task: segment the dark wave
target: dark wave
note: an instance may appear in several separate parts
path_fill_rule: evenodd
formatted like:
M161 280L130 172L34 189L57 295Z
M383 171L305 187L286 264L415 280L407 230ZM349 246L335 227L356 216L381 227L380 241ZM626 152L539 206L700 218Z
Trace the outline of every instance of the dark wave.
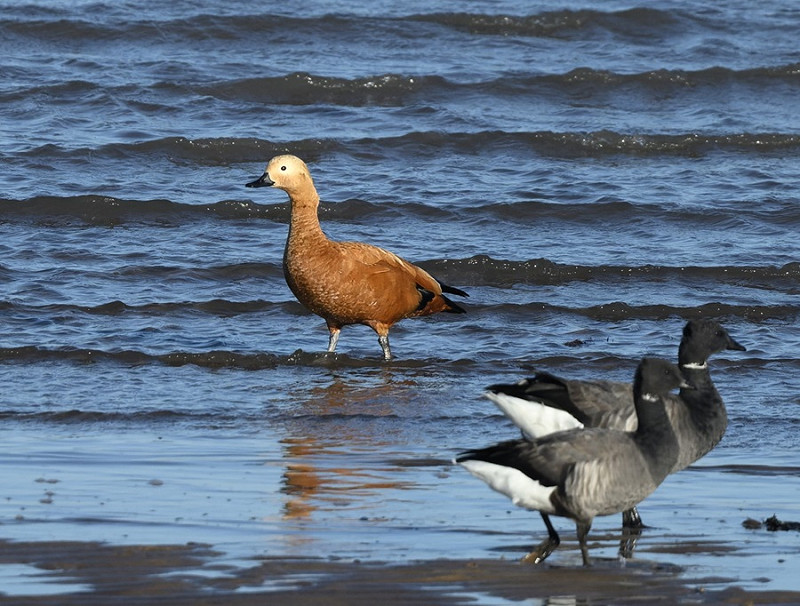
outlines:
M569 157L590 157L606 155L672 155L698 157L714 151L741 152L757 151L761 152L780 151L800 147L800 135L775 133L752 134L748 133L721 135L690 133L672 135L656 134L617 133L613 131L575 132L556 132L548 131L512 133L501 131L485 131L477 133L445 133L435 132L413 133L392 139L386 139L379 141L383 146L402 147L436 147L463 153L483 152L492 147L505 148L512 146L527 148L540 154ZM366 144L371 140L362 140L357 143Z
M388 106L401 106L406 104L412 96L420 93L433 94L460 89L468 90L470 86L453 84L438 76L411 76L395 74L386 74L353 79L317 75L305 72L297 72L281 76L263 77L219 81L211 84L206 82L188 83L171 81L159 82L145 88L129 85L110 87L106 83L75 80L65 82L37 84L0 93L0 102L19 103L39 95L65 102L74 102L83 105L106 102L110 106L117 102L127 102L133 107L148 113L163 113L175 110L170 104L175 95L187 97L213 97L220 100L264 104L293 105L326 104L358 107L367 105ZM137 99L143 96L152 97L151 103L145 106ZM153 97L152 91L164 93L164 103L158 103L160 97Z
M163 200L128 200L107 196L84 195L71 197L39 196L23 200L0 199L0 221L31 221L53 227L72 225L76 222L93 225L110 226L132 222L148 223L153 225L170 226L195 221L220 220L263 219L287 224L290 216L289 202L273 204L257 204L251 201L230 200L207 204L186 204ZM373 203L354 198L333 203L321 201L319 212L320 217L326 221L347 221L361 219L377 213L401 215L416 214L429 218L450 216L454 213L416 203Z
M273 262L248 262L207 266L153 265L142 265L132 264L118 267L111 271L96 269L85 269L79 272L81 281L93 281L126 280L132 282L138 282L152 280L165 280L173 282L231 282L252 279L283 280L283 272L280 258L276 258ZM0 277L6 277L11 280L16 279L15 270L0 265ZM119 302L109 302L107 313L119 313ZM83 308L87 312L94 308ZM213 307L214 303L207 304Z
M478 255L465 259L450 259L418 263L436 275L447 275L450 281L464 285L476 284L505 287L520 283L531 284L554 285L577 281L601 280L607 282L621 279L660 280L691 279L706 283L721 281L728 282L759 284L769 282L773 286L782 282L794 288L800 276L800 262L792 262L779 267L775 266L664 266L660 265L628 266L600 265L596 266L561 264L544 258L521 261L496 259L485 255Z
M150 354L135 350L113 351L73 348L46 348L34 346L0 348L0 364L70 363L75 364L112 364L128 367L158 364L173 367L192 365L211 370L227 369L246 371L263 371L285 366L296 366L338 369L386 368L386 362L374 356L360 358L341 353L332 355L322 352L306 352L298 350L288 355L279 355L267 353L243 353L228 351L188 352L173 352L161 354ZM486 360L477 360L467 357L458 359L426 358L395 359L390 364L394 369L422 369L427 372L432 366L442 373L473 373L487 365L494 368L498 366L520 367L520 361L516 359ZM524 361L523 367L533 369L537 367L552 368L578 361L585 364L588 360L586 349L579 349L575 356L563 355L549 355ZM788 369L800 369L800 358L761 358L754 354L745 359L737 362L737 366L745 367L751 370L777 364ZM621 364L628 364L631 360L600 351L590 354L593 363L604 365L609 368L619 368ZM97 415L93 412L55 411L66 416ZM146 414L163 414L168 417L183 414L168 410ZM592 346L590 340L585 344Z
M160 156L177 164L226 165L241 163L261 165L269 158L280 153L293 153L312 163L324 154L345 153L356 155L367 153L380 157L388 153L412 155L433 150L437 153L482 154L498 149L561 157L591 157L613 155L649 156L666 155L699 157L718 151L733 153L769 153L790 151L800 147L800 134L768 133L706 134L702 133L660 134L619 133L612 131L574 132L558 132L548 131L526 132L486 131L470 133L427 131L386 138L364 138L352 140L308 139L279 143L256 139L239 139L221 138L192 140L182 137L171 137L135 143L116 143L93 148L66 149L55 145L42 146L20 154L44 162L59 159L84 159L88 153L98 159L129 160L138 156Z
M712 283L734 284L796 293L800 272L800 262L793 262L780 266L688 266L646 265L639 266L617 265L578 265L557 263L545 258L522 260L495 259L485 254L467 258L455 259L415 259L416 264L451 284L505 288L516 284L553 285L590 281L604 283L635 280L655 282L672 281L694 282L705 287ZM270 263L240 263L207 267L151 266L132 265L115 270L114 275L119 278L223 281L257 279L283 280L280 260ZM95 306L81 306L53 304L45 308L51 311L77 311L90 314L115 315L130 312L149 314L171 313L177 311L196 311L216 315L233 315L266 311L287 305L286 301L273 302L261 300L237 302L216 299L208 301L168 302L131 306L119 301L112 301ZM714 303L722 306L718 312L757 318L760 311L775 309L770 314L779 317L793 314L794 306L769 307L756 305L725 305ZM630 312L613 308L624 303L613 303L592 313L612 315ZM644 314L673 314L672 308L644 307ZM1 302L0 310L16 309L14 302ZM0 266L0 272L5 271L12 280L14 271ZM475 300L473 306L479 305L481 301Z
M0 215L5 221L12 218L55 224L68 224L75 220L85 223L99 225L113 225L133 221L167 224L183 223L188 220L261 218L288 223L289 213L288 203L268 205L261 205L248 201L222 201L210 204L194 205L177 203L166 200L127 200L107 196L81 195L72 197L40 196L23 200L0 199Z
M648 217L658 221L718 226L744 218L750 218L785 229L793 225L800 227L800 207L786 204L759 204L733 210L725 208L696 208L645 203L637 203L603 198L582 203L558 203L525 199L514 202L493 202L469 208L440 208L416 202L383 201L378 203L353 198L335 202L321 202L319 212L322 221L360 221L373 215L388 218L446 221L485 221L529 225L533 222L550 219L571 223L624 223L634 213L641 218ZM104 226L137 223L166 227L201 221L261 219L288 224L290 214L288 201L275 204L259 204L245 200L229 200L208 204L186 204L163 200L128 200L106 196L84 195L70 197L40 196L23 200L0 199L0 221L28 221L54 228L71 226L77 223Z
M800 207L768 199L757 205L748 205L744 210L738 206L734 209L719 206L714 208L702 207L672 206L649 203L635 203L603 197L583 203L554 203L538 200L523 200L512 202L492 203L460 211L460 217L469 217L477 221L491 216L492 221L502 221L515 224L530 225L547 218L569 223L619 226L627 223L630 216L634 214L641 219L648 218L663 223L705 225L718 227L733 224L741 220L749 221L754 219L766 224L778 226L783 230L793 225L800 227Z
M189 419L219 422L233 419L220 418L219 413L187 413L165 409L150 411L134 411L129 413L74 409L66 410L54 410L42 412L27 412L10 409L2 409L0 413L0 420L22 422L46 422L82 425L88 423L118 422L122 421L151 423L156 422L168 422L183 421Z
M323 154L342 150L342 143L329 139L311 139L280 143L257 139L227 138L209 138L189 139L185 137L167 137L129 143L118 143L103 145L96 148L66 148L51 144L38 147L22 153L22 157L32 157L38 160L84 158L88 152L97 158L117 160L126 160L143 156L162 157L177 164L196 165L229 165L233 163L251 163L262 165L272 156L284 153L291 153L301 156L307 161L312 162Z
M0 409L0 421L7 421L37 423L53 423L65 425L77 425L110 423L157 424L180 424L209 425L217 427L221 425L245 423L251 421L263 423L265 416L271 417L274 422L280 422L286 418L282 413L266 413L259 409L257 413L251 414L237 409L232 413L217 409L206 412L167 409L147 410L132 410L128 412L80 409L54 410L39 412L30 412L13 409ZM384 421L388 419L409 419L407 415L401 417L394 414L372 414L368 412L352 413L333 413L324 414L325 422L361 422L379 419ZM291 414L293 421L301 420L316 421L320 418L318 414ZM457 421L462 417L440 416L433 420L438 422ZM485 418L501 418L490 410Z
M515 314L528 317L537 314L562 314L577 315L600 321L619 321L629 319L661 320L671 318L737 317L756 322L778 319L784 320L797 318L800 314L800 305L743 305L715 302L689 307L683 307L661 304L637 305L616 301L585 307L567 307L541 302L493 304L485 305L476 300L470 307L470 313L490 312L494 314ZM278 310L284 313L304 313L299 303L292 301L273 302L261 300L236 302L220 299L198 302L158 302L132 306L118 300L94 306L86 306L70 304L22 305L9 302L0 302L0 311L12 314L23 314L27 317L39 315L50 316L78 313L100 316L117 316L130 314L149 315L162 315L195 312L222 317L230 317L244 314L263 313Z
M437 23L473 34L508 36L551 37L561 37L599 30L611 32L624 37L644 37L655 34L661 35L678 31L679 25L689 19L674 12L648 8L634 8L613 12L606 12L594 10L563 10L544 12L528 16L469 13L441 13L414 15L410 19Z
M66 46L72 49L78 40L82 47L95 48L129 46L137 48L144 46L184 45L196 52L200 49L207 48L217 51L220 45L236 44L245 49L260 49L272 40L281 40L289 31L294 38L326 40L333 44L352 43L353 39L383 41L389 36L405 36L413 22L402 18L386 18L331 14L308 17L283 16L267 11L251 14L226 15L196 14L178 18L142 19L140 12L133 12L123 18L111 13L103 16L98 10L84 16L78 9L53 15L30 15L23 13L16 18L10 18L6 11L0 19L0 33L24 41L34 40L38 47L62 48Z
M664 36L682 32L687 27L697 28L705 26L698 18L675 12L642 7L610 12L591 10L558 10L529 15L500 15L473 13L444 13L418 14L401 17L373 17L337 14L329 14L304 18L261 13L248 15L190 15L184 18L153 21L139 20L132 14L130 18L120 19L112 13L104 15L96 11L84 18L76 17L80 12L52 12L21 13L16 17L0 19L0 28L8 34L43 39L52 43L80 39L90 43L113 41L159 42L166 38L175 38L206 43L210 43L253 36L263 37L290 31L296 36L311 35L330 38L341 38L372 31L380 37L392 32L418 32L420 22L446 27L463 33L485 35L543 37L587 36L596 33L611 33L622 38L642 38L655 35Z
M777 84L795 85L800 71L800 62L786 65L736 70L720 66L697 70L670 70L664 69L628 74L582 67L563 74L549 74L530 76L505 76L493 80L472 82L454 82L437 75L382 74L352 79L300 72L279 76L264 76L244 79L194 83L166 81L156 83L146 89L128 85L115 87L83 80L40 84L0 93L0 101L9 103L23 102L32 97L44 95L62 102L74 101L83 104L113 104L117 101L127 102L137 110L162 113L172 110L173 96L213 97L227 102L288 105L311 105L322 104L358 107L371 105L403 107L412 101L417 102L485 97L514 99L535 98L558 91L568 95L600 95L620 89L628 95L634 85L659 96L688 88L740 85L760 88ZM152 90L164 93L165 103L158 103L158 96L146 107L138 99L143 96L152 97Z
M82 313L101 316L115 316L127 314L158 315L196 311L206 314L225 317L251 313L261 313L278 308L285 308L287 303L261 300L245 301L232 301L221 299L213 299L206 301L169 302L157 302L138 305L130 305L118 300L92 306L68 304L26 305L20 305L9 302L0 302L0 311L7 311L13 313L42 313L48 315L55 315L71 313Z
M411 96L423 92L434 92L455 88L440 76L424 76L420 77L389 74L353 79L322 76L305 73L295 73L284 76L276 77L264 77L234 81L221 82L208 86L198 87L197 93L228 100L291 105L320 104L359 106L369 105L388 106L401 106L407 103Z
M232 367L251 370L260 370L276 368L282 361L287 364L288 358L266 353L258 354L244 354L227 351L191 352L175 352L163 354L150 354L134 350L116 351L112 352L94 349L67 348L61 349L48 349L35 346L25 346L12 348L0 348L0 360L8 362L17 362L66 361L78 363L90 363L111 362L131 366L159 363L169 366L183 366L191 364L207 368L219 368Z
M739 464L715 465L700 465L694 465L686 469L697 471L707 471L711 470L734 474L764 476L783 476L787 475L800 477L800 467L796 466L780 466L753 464L749 465ZM792 423L796 423L796 419L786 420Z
M790 305L739 305L715 302L689 307L684 307L660 304L646 305L632 305L624 302L616 301L587 307L566 307L537 302L516 305L512 304L495 305L490 308L491 313L510 314L517 314L522 317L530 317L535 314L550 313L576 315L599 321L618 322L628 320L664 320L672 318L691 319L714 318L738 318L757 323L772 320L793 320L800 317L800 306ZM477 311L481 306L473 305L470 310Z
M664 69L628 74L622 74L611 71L586 68L577 68L565 74L539 76L528 81L529 84L545 82L561 85L588 83L605 87L613 87L621 85L640 84L651 86L655 85L661 89L669 84L678 87L693 87L706 85L715 86L732 83L747 84L757 84L769 80L782 81L788 84L796 84L800 71L800 62L792 64L735 70L721 66L717 66L698 70L672 70Z
M714 67L701 70L671 70L663 69L631 74L621 74L606 70L579 67L567 73L519 77L507 76L493 80L465 83L452 82L440 76L387 74L355 79L348 79L301 73L295 73L278 77L266 77L216 83L212 85L199 87L193 92L223 99L275 104L301 105L305 104L404 106L413 98L416 102L444 96L466 98L478 96L519 98L540 96L554 90L570 94L585 94L588 87L595 96L621 89L628 94L633 84L660 96L685 88L728 86L732 85L767 86L778 83L795 85L800 71L800 64L794 64L737 70L724 67Z
M280 355L268 353L245 353L220 350L200 352L173 352L158 354L132 350L105 351L97 349L75 348L47 348L36 346L0 347L0 363L11 363L68 362L79 364L110 363L131 366L158 364L173 367L192 365L209 369L227 368L252 371L268 370L284 366L303 366L345 368L369 368L382 366L384 362L376 357L355 358L343 353L332 355L322 352L305 352L299 349L289 355ZM405 368L426 368L433 364L445 368L455 366L462 370L477 363L470 359L448 360L427 358L394 360L392 365Z

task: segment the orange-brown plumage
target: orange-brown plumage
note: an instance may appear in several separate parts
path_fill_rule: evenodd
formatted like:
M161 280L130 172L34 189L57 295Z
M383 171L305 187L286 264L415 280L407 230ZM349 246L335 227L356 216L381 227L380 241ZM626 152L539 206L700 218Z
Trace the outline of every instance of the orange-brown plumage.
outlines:
M422 269L381 248L360 242L339 242L328 239L320 227L317 213L319 198L306 164L296 156L284 155L271 159L263 175L247 185L251 187L273 186L288 192L291 205L291 219L283 260L284 274L288 285L299 301L311 311L325 319L330 333L329 351L334 352L341 327L352 324L369 325L378 334L385 360L391 358L387 334L391 326L403 318L446 312L463 313L463 309L445 296L442 291L468 297L463 291L443 285Z

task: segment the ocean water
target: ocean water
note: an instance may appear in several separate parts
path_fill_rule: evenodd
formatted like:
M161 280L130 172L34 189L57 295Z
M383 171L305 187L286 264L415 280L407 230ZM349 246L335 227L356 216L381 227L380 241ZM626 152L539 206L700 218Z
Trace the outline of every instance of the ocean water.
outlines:
M300 7L228 1L124 2L8 1L0 14L0 383L3 453L0 457L0 540L97 540L117 544L210 543L219 555L212 565L243 566L263 556L398 562L437 558L519 557L545 533L538 516L512 505L448 461L460 450L515 436L515 431L482 395L484 387L544 369L563 375L627 380L643 354L673 358L687 318L717 317L748 352L725 352L713 358L713 377L729 408L730 424L722 444L691 468L672 477L639 508L648 528L638 543L637 557L685 567L686 580L711 578L710 586L800 590L793 566L800 555L799 533L743 529L744 518L800 520L800 305L800 160L798 7L782 2L538 2L338 2L315 0ZM320 193L322 228L334 239L362 240L388 248L470 294L466 313L403 321L392 329L393 362L383 363L374 333L366 327L344 328L336 356L325 356L325 324L295 301L283 279L281 261L288 220L287 198L281 191L244 189L272 155L289 152L306 159ZM595 520L593 555L615 558L619 521L616 516ZM572 523L560 520L565 545L550 558L557 566L579 564ZM0 593L21 589L0 576Z

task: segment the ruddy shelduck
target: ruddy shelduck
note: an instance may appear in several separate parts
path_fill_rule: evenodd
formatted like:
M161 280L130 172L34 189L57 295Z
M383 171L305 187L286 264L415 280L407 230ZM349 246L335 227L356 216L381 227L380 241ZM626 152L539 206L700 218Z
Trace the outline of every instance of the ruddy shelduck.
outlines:
M307 166L300 158L290 155L279 155L270 160L262 176L245 185L249 187L273 187L284 190L289 196L291 209L290 224L283 260L284 275L288 285L301 304L325 320L330 334L328 352L334 352L343 325L365 324L376 331L385 361L392 359L388 336L391 325L405 318L428 315L439 312L464 313L464 309L446 297L443 292L468 297L464 291L442 284L425 271L384 249L361 242L341 242L330 240L321 229L318 217L319 197Z

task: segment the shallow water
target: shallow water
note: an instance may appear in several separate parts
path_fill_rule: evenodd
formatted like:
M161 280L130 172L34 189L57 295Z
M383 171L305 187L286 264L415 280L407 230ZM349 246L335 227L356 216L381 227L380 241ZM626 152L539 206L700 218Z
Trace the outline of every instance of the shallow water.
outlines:
M683 324L691 317L717 317L748 350L715 356L712 374L729 408L730 426L722 443L691 469L672 477L640 507L648 527L638 544L636 557L683 567L686 582L712 578L710 586L800 590L792 565L800 552L800 534L743 529L744 518L800 520L798 409L799 167L797 9L771 1L708 7L703 3L493 3L364 3L350 8L319 0L298 13L237 2L173 3L11 2L0 17L3 194L0 198L0 412L5 450L0 460L0 538L25 541L94 540L118 544L210 543L218 561L241 567L264 555L395 562L442 558L519 558L543 533L542 523L448 463L457 451L513 436L515 431L480 394L487 384L517 379L538 367L571 376L628 379L644 353L674 358ZM289 218L285 193L244 188L272 155L286 150L307 160L323 200L320 215L329 236L384 245L470 293L467 314L405 321L391 331L395 361L382 364L374 334L364 326L344 329L336 357L320 355L328 340L324 325L293 300L279 266ZM595 521L592 553L601 558L616 558L619 520L611 517ZM550 558L557 567L580 563L571 522L560 520L565 545ZM0 572L0 592L21 593L19 584Z

